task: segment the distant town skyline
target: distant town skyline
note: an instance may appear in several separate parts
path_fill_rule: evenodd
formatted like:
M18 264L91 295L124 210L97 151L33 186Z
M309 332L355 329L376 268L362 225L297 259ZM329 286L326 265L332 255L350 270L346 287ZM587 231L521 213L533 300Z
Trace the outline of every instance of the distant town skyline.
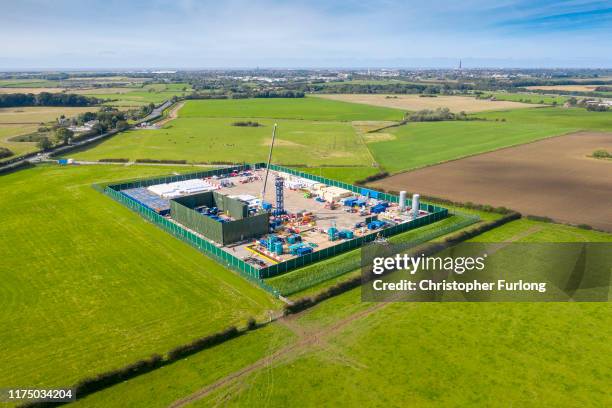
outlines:
M382 0L370 1L259 1L231 0L222 2L187 0L90 1L64 0L54 1L25 0L3 5L3 23L0 27L3 44L0 56L0 70L39 69L119 69L172 68L176 69L277 67L324 68L372 67L419 68L456 68L461 58L464 69L480 67L513 68L612 68L612 4L608 1L543 1L505 0L494 2L475 0L456 2L435 0L427 2Z

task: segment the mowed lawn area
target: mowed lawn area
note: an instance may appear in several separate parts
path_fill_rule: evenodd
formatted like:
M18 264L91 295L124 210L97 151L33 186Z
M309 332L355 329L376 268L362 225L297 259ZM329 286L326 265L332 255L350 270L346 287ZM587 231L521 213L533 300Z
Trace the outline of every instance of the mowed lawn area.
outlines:
M323 400L328 406L532 406L606 406L609 399L609 356L612 350L609 339L612 334L612 306L608 303L371 303L361 302L360 291L356 289L326 301L299 315L193 356L164 368L87 397L79 403L90 408L116 405L162 407L201 391L189 406L257 406L265 399L267 406L319 406ZM574 240L610 241L612 235L520 219L481 236L487 240L516 238L541 242ZM252 365L262 354L262 348L279 356L258 365ZM295 333L289 342L282 336L288 326ZM207 392L202 391L213 384L218 385Z
M130 178L138 178L194 169L129 166L63 166L46 165L0 176L0 195L2 199L0 234L3 238L0 253L0 321L2 328L1 340L0 384L46 387L69 386L81 379L134 362L155 353L163 353L177 346L235 324L243 325L249 317L266 318L268 311L279 308L279 303L266 293L232 272L92 188L92 183Z
M368 134L366 141L377 162L386 170L393 173L422 167L485 152L585 129L612 131L612 112L590 112L580 108L568 109L558 108L538 108L479 113L474 115L487 121L457 121L409 123L403 126L383 130L377 133Z
M199 100L186 102L179 112L179 117L158 130L140 130L123 133L96 146L74 154L78 159L95 160L110 158L187 160L191 162L247 162L266 161L274 123L278 124L277 140L273 158L274 163L289 165L328 165L371 166L373 161L371 154L351 124L352 120L401 118L402 112L397 110L324 100L317 98L291 98L281 99ZM234 126L237 121L254 121L262 125L258 127Z

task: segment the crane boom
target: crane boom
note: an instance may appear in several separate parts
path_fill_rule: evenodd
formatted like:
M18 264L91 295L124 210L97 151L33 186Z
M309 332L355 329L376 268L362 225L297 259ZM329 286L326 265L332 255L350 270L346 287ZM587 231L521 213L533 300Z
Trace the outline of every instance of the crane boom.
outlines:
M269 170L275 139L277 126L276 122L273 127L272 139L269 152L264 180L263 188L261 194L261 205L263 209L263 205L266 189L268 176L269 174Z

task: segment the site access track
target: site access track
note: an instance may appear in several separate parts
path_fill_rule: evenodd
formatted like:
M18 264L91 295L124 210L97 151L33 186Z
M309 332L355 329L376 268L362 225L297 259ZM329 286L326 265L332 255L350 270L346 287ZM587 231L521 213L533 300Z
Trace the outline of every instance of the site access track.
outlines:
M294 358L306 352L312 347L325 344L326 340L339 332L349 324L357 320L363 319L389 305L389 302L373 304L365 309L348 316L322 328L306 330L303 326L296 322L296 318L304 312L283 317L276 320L274 324L281 324L288 328L298 337L296 341L265 357L232 373L201 389L181 399L177 400L168 406L171 408L179 408L206 397L215 391L246 377L250 374L257 371L268 367L284 358L289 359Z

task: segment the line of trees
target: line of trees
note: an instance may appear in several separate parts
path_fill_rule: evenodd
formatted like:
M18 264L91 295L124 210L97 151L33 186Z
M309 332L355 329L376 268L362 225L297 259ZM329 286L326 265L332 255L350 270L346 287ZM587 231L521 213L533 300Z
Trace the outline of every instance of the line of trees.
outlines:
M468 116L466 112L462 111L458 113L454 113L450 111L448 107L439 107L434 110L428 109L421 110L410 114L406 117L408 122L420 122L443 121L449 121L456 120L460 121L475 120L481 120L483 119Z
M428 84L422 83L401 83L379 84L360 84L336 82L338 83L306 84L290 84L286 87L302 92L327 93L356 94L427 94L431 95L444 94L464 93L474 88L472 84L458 83Z
M204 93L200 92L195 92L185 97L187 99L236 99L259 98L302 98L306 95L303 91L289 90L263 90L255 91L247 90L235 91L229 90L226 92L222 92L216 91Z
M74 107L91 106L99 104L101 101L96 98L76 94L64 93L55 93L43 92L39 94L23 93L0 94L0 107L52 106L61 106Z
M59 121L61 123L56 125L51 129L43 134L46 134L38 139L37 146L41 151L46 151L59 144L68 144L72 141L81 139L105 133L111 130L125 130L129 128L128 117L127 113L110 107L103 107L99 112L87 112L79 114L77 117L67 120L62 116ZM67 128L68 125L81 125L90 121L96 121L91 130L83 133L76 136L73 131Z

